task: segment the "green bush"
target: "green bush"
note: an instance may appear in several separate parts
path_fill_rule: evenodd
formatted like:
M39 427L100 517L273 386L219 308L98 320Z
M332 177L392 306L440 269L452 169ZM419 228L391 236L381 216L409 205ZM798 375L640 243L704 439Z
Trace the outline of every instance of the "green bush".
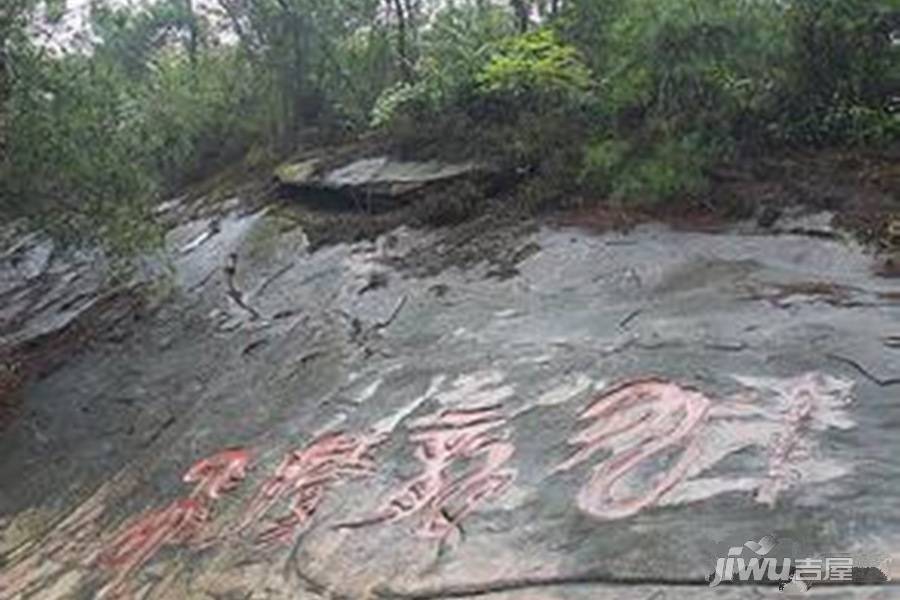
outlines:
M206 53L193 61L177 53L158 59L156 68L140 91L139 99L143 125L146 131L145 150L153 159L156 176L170 189L204 176L237 160L253 145L264 138L268 125L258 108L262 102L251 65L239 54L229 49Z
M466 108L476 95L477 77L489 58L495 39L504 39L513 33L513 28L503 11L495 7L479 7L471 5L451 5L437 13L430 27L423 33L419 59L415 66L413 81L402 81L385 88L375 101L370 120L371 127L381 127L390 124L393 119L406 117L414 119L429 118L433 120L442 114Z
M477 87L482 93L514 98L520 100L526 97L560 97L572 99L579 99L589 92L594 84L591 73L573 46L563 43L552 29L543 29L538 31L510 38L499 43L485 66L476 76Z
M6 122L4 160L0 168L0 208L7 217L25 216L65 243L104 245L113 255L130 256L158 244L160 240L150 209L155 198L237 159L264 133L266 122L259 118L260 98L249 63L237 50L226 48L192 57L168 45L151 53L152 66L136 70L134 60L123 60L121 47L127 46L127 22L121 22L111 35L116 52L102 45L91 55L75 53L56 57L23 40L12 58L15 76L3 102Z
M138 102L120 71L113 65L91 63L88 58L78 56L41 63L36 53L14 84L7 105L9 120L6 162L2 176L4 208L8 214L29 217L64 241L102 243L115 254L129 254L155 242L146 203L157 187L150 160L144 150L145 137Z
M601 194L618 203L644 203L649 204L693 196L707 189L708 181L705 170L713 157L708 145L696 134L662 140L653 145L642 145L616 139L607 139L587 145L581 175L581 182L591 191Z
M719 135L730 135L757 111L765 108L771 100L771 83L777 75L777 62L771 59L780 49L777 15L777 8L754 3L681 0L659 3L652 0L634 0L610 26L607 50L608 57L600 91L614 112L625 116L640 115L653 121L664 120L671 127L713 130Z
M5 216L32 215L60 236L74 230L121 253L138 252L144 241L156 239L148 210L155 198L231 164L249 152L257 162L293 150L310 125L326 135L374 127L400 151L416 155L491 161L510 175L503 185L515 188L528 206L564 202L577 191L621 201L658 202L702 193L714 162L797 145L874 146L897 142L900 125L887 106L900 85L900 51L888 38L900 21L900 0L584 0L548 3L514 3L541 7L545 19L538 30L522 33L508 2L448 2L431 14L424 3L365 0L265 0L222 3L222 15L233 27L236 44L218 44L214 23L183 0L161 0L132 7L92 1L95 46L90 53L56 56L35 46L28 16L41 2L16 0L0 16L0 204ZM54 0L50 13L59 18L61 3Z
M321 114L315 117L321 120L330 115L332 119L340 120L355 127L365 127L372 118L371 111L385 89L389 87L395 76L390 36L380 28L367 27L336 39L329 50L328 61L323 61L326 68L321 68L313 80L312 87L320 89L327 104Z
M579 179L588 195L607 197L618 202L656 202L697 195L709 185L706 173L715 161L729 158L740 139L744 142L760 139L765 131L765 115L776 100L771 88L779 72L773 57L784 47L778 40L777 7L732 2L679 0L663 3L646 0L633 0L605 12L611 18L596 38L603 46L590 52L601 73L597 96L609 123L596 142L586 145Z
M896 118L887 113L886 106L900 82L900 53L890 42L890 13L900 8L896 2L863 0L793 0L786 12L787 38L790 44L784 59L786 69L778 90L782 98L781 113L776 119L779 140L807 144L838 144L883 143L897 139Z
M791 45L788 60L791 91L810 105L828 105L834 101L876 105L883 100L885 75L897 59L897 54L891 51L889 38L882 25L888 3L869 0L792 0L786 13L788 36Z
M787 143L822 144L855 146L859 147L884 146L900 139L900 114L893 114L884 109L851 104L836 99L832 104L798 114L793 119L776 129L782 141Z
M414 84L407 82L401 82L386 89L379 95L371 112L370 125L375 128L381 127L390 123L403 108L407 109L414 103L421 103L428 95L427 86L421 82Z

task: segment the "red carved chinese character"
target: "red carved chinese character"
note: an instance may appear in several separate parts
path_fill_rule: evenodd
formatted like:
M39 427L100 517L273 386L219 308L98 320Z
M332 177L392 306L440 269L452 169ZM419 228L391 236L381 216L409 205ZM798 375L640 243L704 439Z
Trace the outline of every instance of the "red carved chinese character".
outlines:
M291 452L284 458L273 476L264 483L248 507L238 530L243 531L266 516L279 501L287 497L291 497L291 506L289 514L275 520L273 525L261 533L257 541L263 543L286 541L293 537L299 528L304 527L315 513L329 487L342 481L370 475L376 469L372 451L387 439L382 435L351 435L340 433L333 433L318 438L304 449Z
M189 497L176 500L163 509L147 511L128 522L99 555L98 563L102 566L115 571L117 576L103 589L103 595L119 595L124 593L128 579L156 554L163 546L196 543L211 517L212 505L223 493L233 490L245 476L250 453L242 449L230 449L200 461L191 467L183 477L184 482L197 484Z
M799 378L786 386L785 394L789 399L789 408L783 416L783 430L774 436L769 445L769 466L766 477L757 490L756 499L759 502L773 507L780 493L801 477L793 464L800 459L807 458L810 451L810 443L801 435L811 419L814 403L819 393L817 382L813 377L808 376Z
M422 521L418 529L419 535L441 539L459 529L459 523L482 503L500 495L514 480L516 471L505 466L514 453L514 446L508 442L509 430L505 428L507 422L499 405L466 409L447 410L413 421L411 439L416 445L415 456L423 466L421 473L389 498L384 508L372 517L356 522L347 523L337 526L343 528L357 528L387 522L394 522L416 514L421 515ZM460 475L451 475L451 466L458 461L472 462L481 459Z
M571 439L570 443L580 448L576 453L555 470L566 471L584 462L602 449L613 453L596 467L591 478L578 495L578 504L585 511L599 518L611 519L629 516L653 504L683 479L697 454L693 436L705 422L711 402L706 396L694 390L661 379L650 378L626 382L599 396L580 416L580 420L591 423ZM621 490L628 478L650 462L673 452L680 453L669 468L663 468L663 473L652 479L649 486L638 491Z
M249 452L243 449L230 449L198 462L183 476L184 483L197 483L191 495L192 498L204 497L210 500L217 500L223 492L228 492L235 488L246 476L246 471L250 458Z
M100 555L98 561L101 566L116 570L116 576L104 590L104 595L108 594L115 595L121 592L128 579L164 546L181 544L192 540L200 531L210 516L208 505L202 500L188 498L176 500L164 509L145 513L128 523L114 540Z

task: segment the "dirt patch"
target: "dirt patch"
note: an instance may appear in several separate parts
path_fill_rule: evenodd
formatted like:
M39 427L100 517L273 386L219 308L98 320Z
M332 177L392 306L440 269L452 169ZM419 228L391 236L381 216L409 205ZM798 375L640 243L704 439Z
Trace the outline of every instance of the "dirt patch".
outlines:
M900 253L894 255L881 258L878 259L874 267L874 271L878 276L891 279L900 278Z
M863 243L876 247L880 245L886 221L900 209L900 170L897 166L899 157L889 153L875 155L862 152L846 152L832 151L801 155L785 159L782 168L772 170L773 177L792 194L789 198L801 205L836 211L834 225L851 232Z
M643 223L662 222L677 230L715 232L724 230L734 218L727 213L696 203L686 206L666 205L643 207L602 204L581 207L562 212L550 219L556 225L578 227L599 233L611 231L628 231Z
M888 153L875 155L857 151L819 151L815 153L798 153L777 157L756 158L725 168L719 168L710 173L711 188L703 196L647 206L598 202L562 212L556 219L560 224L581 227L595 231L626 230L645 222L664 222L675 229L699 231L719 231L735 220L754 218L761 229L775 228L784 214L801 209L834 211L835 215L833 226L849 231L862 242L877 248L887 219L900 212L900 170L898 158Z
M523 240L527 235L537 230L537 222L533 219L507 213L494 209L474 219L449 228L439 230L436 237L414 248L402 257L390 259L392 265L418 277L427 277L435 275L450 267L466 268L481 263L489 265L486 276L501 279L507 279L518 274L517 265L540 249L534 244Z
M276 200L280 213L303 227L313 249L336 243L349 243L372 239L403 225L419 228L433 228L461 226L487 215L487 219L497 219L509 211L504 202L495 199L495 195L502 186L492 173L479 173L462 179L431 186L419 192L412 194L393 210L382 212L371 212L365 204L348 211L321 210L296 202L289 196L280 196Z

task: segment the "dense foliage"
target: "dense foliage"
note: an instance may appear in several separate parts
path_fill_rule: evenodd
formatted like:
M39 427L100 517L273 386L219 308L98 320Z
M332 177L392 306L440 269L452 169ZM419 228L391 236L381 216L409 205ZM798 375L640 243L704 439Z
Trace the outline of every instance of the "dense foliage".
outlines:
M574 194L624 202L659 201L692 196L707 188L709 168L729 157L787 147L835 145L876 147L895 143L900 135L900 0L794 0L766 2L743 0L466 0L215 0L199 10L191 0L161 0L129 9L94 1L80 43L49 44L70 10L63 0L5 0L0 14L0 209L7 219L26 215L61 237L102 244L120 255L137 252L156 240L149 207L164 194L241 161L289 154L304 128L356 133L374 129L401 148L448 154L485 155L524 180L522 191L532 203L558 202Z

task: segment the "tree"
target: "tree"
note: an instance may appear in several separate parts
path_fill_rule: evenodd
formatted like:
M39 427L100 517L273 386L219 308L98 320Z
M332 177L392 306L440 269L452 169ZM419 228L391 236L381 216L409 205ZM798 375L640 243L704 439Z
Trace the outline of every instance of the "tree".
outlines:
M403 0L393 0L393 6L397 21L397 50L398 60L403 79L409 82L412 78L412 66L408 50L407 29L408 5L405 4Z
M530 4L529 0L510 0L517 24L518 29L520 33L525 33L528 31L530 19Z
M247 156L274 156L293 152L304 127L355 132L373 124L394 141L415 130L405 148L419 143L441 150L453 144L442 134L456 128L463 139L456 150L502 147L520 155L511 163L536 165L549 183L568 166L566 182L583 159L586 177L621 195L667 198L702 186L706 162L742 145L793 143L850 144L895 139L900 125L884 106L900 78L890 35L896 24L900 0L792 0L784 2L736 2L725 0L517 0L218 0L218 9L198 0L157 0L140 4L92 0L91 52L49 53L29 34L38 5L45 23L65 13L65 0L0 0L0 208L8 215L30 214L55 231L79 230L124 252L138 248L133 233L148 219L148 208L156 198ZM224 24L235 34L222 44L210 27Z
M27 41L24 29L27 23L27 17L32 7L32 0L8 0L0 9L0 169L7 164L7 154L8 104L17 72L15 64L15 55Z

